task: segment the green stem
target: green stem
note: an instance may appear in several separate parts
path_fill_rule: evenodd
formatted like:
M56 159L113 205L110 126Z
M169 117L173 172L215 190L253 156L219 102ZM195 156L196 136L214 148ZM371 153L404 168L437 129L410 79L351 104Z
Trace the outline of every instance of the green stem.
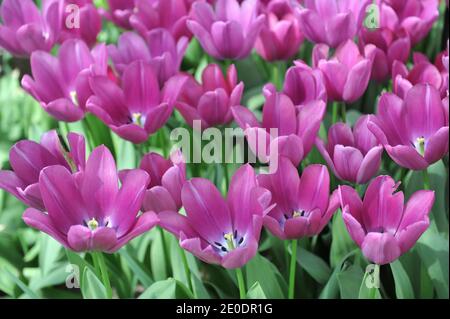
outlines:
M296 267L297 261L296 259L298 242L296 239L291 241L291 257L290 268L289 281L289 285L288 298L290 299L294 299L295 281Z
M339 103L337 102L333 102L332 107L332 124L335 124L336 123L338 119L338 115Z
M425 190L429 190L430 188L430 183L429 176L427 168L426 168L422 171L423 173L423 185Z
M92 256L94 260L94 265L96 268L97 273L100 273L102 281L104 285L105 286L107 299L111 299L112 297L112 290L111 286L107 267L104 258L103 254L104 253L95 251L96 252L92 252Z
M237 280L238 282L240 299L246 299L246 291L244 279L242 270L241 268L237 268L236 271Z
M191 273L189 267L185 250L180 247L181 254L182 260L184 266L186 278L187 278L188 286L193 295L195 295L194 293L193 286L191 278Z
M163 229L160 227L158 227L158 229L160 233L162 243L163 255L165 263L166 269L168 268L169 264L168 250L165 238Z
M343 102L341 104L341 115L343 123L346 123L346 104L347 103Z

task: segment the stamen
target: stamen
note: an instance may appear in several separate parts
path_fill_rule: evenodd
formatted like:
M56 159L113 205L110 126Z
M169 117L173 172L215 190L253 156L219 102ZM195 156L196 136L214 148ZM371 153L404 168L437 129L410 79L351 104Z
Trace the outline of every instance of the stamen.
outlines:
M234 242L234 238L233 233L226 233L228 234L224 234L224 238L226 239L228 248L229 250L233 250L235 247Z
M424 156L425 150L425 139L424 137L420 137L416 139L416 143L419 153L423 156Z
M133 113L132 115L132 119L133 123L138 125L141 126L142 126L142 114L140 113Z
M98 223L95 218L93 218L87 222L87 224L90 230L92 231L97 229L99 224Z
M72 101L75 105L79 105L78 102L77 93L76 91L72 91L71 90L70 95Z

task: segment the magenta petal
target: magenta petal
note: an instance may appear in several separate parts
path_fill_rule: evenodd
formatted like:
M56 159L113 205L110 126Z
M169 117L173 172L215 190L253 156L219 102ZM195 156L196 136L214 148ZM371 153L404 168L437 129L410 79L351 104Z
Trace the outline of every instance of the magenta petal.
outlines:
M134 169L129 171L122 182L122 186L115 199L114 208L114 212L111 216L111 225L116 228L117 236L120 237L129 230L135 221L137 214L141 207L145 193L149 180L149 176L145 171L138 169ZM111 202L113 197L109 198Z
M196 21L192 20L187 20L187 25L190 30L197 38L205 51L212 56L219 59L222 59L223 57L221 53L220 54L217 48L216 48L210 33L209 34L209 30L204 29L204 28L201 24Z
M188 217L196 231L204 238L211 242L222 240L223 233L233 232L231 215L227 204L218 190L209 180L202 178L194 178L184 184L182 191L182 201Z
M149 135L146 131L146 130L139 126L134 124L125 124L127 125L115 126L110 126L111 128L116 134L124 139L129 141L135 144L139 144L144 142L147 141Z
M357 179L357 175L363 160L363 156L359 150L353 147L345 147L341 145L336 145L334 149L333 161L335 166L336 171L339 172L339 176L344 180L355 183Z
M368 182L373 176L375 176L379 169L381 164L381 156L384 149L380 146L376 146L370 150L364 157L359 168L357 175L356 182L359 184L364 184Z
M160 218L159 226L171 233L179 239L182 232L189 237L193 237L198 236L194 230L192 229L186 216L182 215L175 211L163 211L158 214L159 220Z
M268 230L275 236L283 240L287 239L283 229L282 229L279 221L273 217L269 215L267 215L263 217L264 227Z
M232 113L237 124L243 129L244 129L248 126L253 127L259 127L260 125L254 114L247 108L243 106L235 105L237 106L232 106L231 109Z
M294 105L288 96L280 93L275 92L271 92L266 94L266 101L263 108L263 127L267 129L273 128L277 128L279 136L294 134L296 133L297 124L296 121L296 113Z
M73 102L66 98L61 98L53 101L48 104L44 107L47 112L58 120L66 122L75 122L81 120L84 116L84 111L80 107L76 106Z
M381 265L389 263L397 259L401 255L401 251L398 243L396 239L389 233L378 233L372 232L367 234L361 246L362 251L365 257L374 263Z
M361 247L361 246L366 234L362 226L359 221L354 218L348 211L348 206L347 208L343 210L343 212L342 216L347 229L351 237L355 242L357 245Z
M448 153L449 149L449 128L450 127L446 126L441 128L429 138L428 142L425 148L425 160L430 164L434 163L442 158Z
M408 226L420 221L424 221L428 222L428 216L432 208L434 203L435 197L434 191L422 190L414 193L409 199L406 205L402 219L402 220L398 228L400 231Z
M353 102L360 98L365 91L369 82L371 73L372 63L370 60L366 59L360 62L353 67L348 74L348 77L344 87L343 96L344 101L349 102Z
M70 247L65 236L58 228L54 226L48 214L42 212L36 209L32 208L28 208L24 213L22 217L25 223L29 226L37 229L49 235L55 239L65 247Z
M402 145L398 145L393 147L389 145L385 145L385 148L390 157L400 166L414 170L423 170L429 166L428 162L422 157L416 149L410 146Z
M21 179L12 171L4 170L0 170L0 189L2 189L17 197L19 200L23 200L17 190L17 188L23 188L26 186L25 185Z
M296 239L304 237L308 235L308 229L310 225L309 222L308 218L301 216L302 217L291 218L287 220L286 221L284 227L284 232L286 236L287 239Z
M410 250L421 236L429 227L429 220L427 216L425 219L411 224L400 230L399 231L396 236L401 249L401 252L404 253Z
M180 238L180 246L184 249L190 252L198 258L205 262L215 264L220 264L222 258L211 245L205 243L198 237L187 238L182 231Z
M320 100L316 100L307 103L299 108L297 118L297 134L302 140L304 155L305 156L309 153L311 149L314 144L315 139L318 133L324 116L326 111L326 103Z
M356 220L359 224L363 225L363 220L362 216L363 212L363 203L355 189L345 185L338 187L338 192L340 200L342 211L351 214Z
M258 242L252 237L246 244L245 246L239 247L227 253L223 258L221 264L224 268L231 269L239 268L243 266L251 259L256 255L258 248Z
M143 209L146 211L153 211L157 213L164 211L173 211L177 212L178 208L171 195L166 188L159 186L155 186L150 189L146 191L143 203Z
M271 172L276 169L275 164L275 153L276 146L278 149L278 156L288 158L296 167L305 156L304 151L304 147L301 138L294 134L287 136L282 136L273 140L270 145L270 159L271 157L270 166L270 170Z
M163 103L155 107L150 109L146 116L145 125L145 129L150 135L154 133L159 129L166 123L173 111L173 107L168 105L167 103Z
M121 237L119 237L115 246L111 248L108 252L112 253L116 251L133 239L138 236L148 231L154 227L158 224L159 220L158 216L152 212L146 212L137 218L135 223L129 231Z
M298 191L298 208L306 211L307 212L318 208L321 212L325 212L328 205L330 186L330 178L326 166L317 164L313 164L306 167L301 176Z

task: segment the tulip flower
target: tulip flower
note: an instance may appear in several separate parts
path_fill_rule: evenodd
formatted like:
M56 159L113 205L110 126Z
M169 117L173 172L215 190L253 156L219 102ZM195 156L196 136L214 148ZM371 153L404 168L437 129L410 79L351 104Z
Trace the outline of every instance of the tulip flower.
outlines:
M25 75L22 80L22 87L39 102L45 111L58 120L68 122L74 122L80 120L84 117L86 109L86 102L92 93L89 84L88 77L92 75L107 75L107 62L106 47L103 45L96 46L91 52L84 41L73 39L64 42L59 51L58 57L53 56L47 52L39 51L34 52L31 56L31 63L32 77Z
M28 57L33 52L39 50L46 51L50 51L58 39L60 30L61 20L61 7L59 2L55 1L49 1L43 5L42 14L32 0L5 0L1 3L0 10L0 19L4 23L0 25L0 46L14 55L22 57Z
M412 47L415 45L427 36L433 25L436 21L439 15L439 0L385 0L386 4L390 6L394 11L396 15L391 15L391 20L393 24L396 24L398 30L401 28L405 30L410 38Z
M158 0L154 1L142 0L135 0L136 9L130 18L130 25L143 36L149 31L158 28L163 28L169 31L176 40L184 36L189 38L191 35L187 27L186 23L191 5L186 0Z
M348 186L339 186L339 195L345 224L351 237L361 249L363 254L369 261L381 265L393 262L413 247L416 242L429 226L429 214L434 202L434 191L422 190L414 192L404 207L404 192L395 192L398 186L390 176L379 176L370 183L362 201L354 189Z
M40 173L45 167L53 165L60 165L73 172L84 170L85 162L85 141L83 136L73 133L69 133L67 137L70 146L70 150L66 151L61 144L56 131L53 130L46 133L42 136L40 144L30 140L23 140L16 143L11 149L9 154L9 158L12 171L6 170L0 170L0 188L12 194L26 205L40 210L44 210L44 206L38 183Z
M241 5L237 0L217 0L214 11L210 4L201 1L194 3L192 7L191 18L187 20L187 25L191 32L196 36L204 50L210 55L217 59L244 59L249 55L253 47L264 22L264 15L257 16L258 4L258 0L244 0Z
M315 45L313 53L314 66L322 71L327 89L328 99L335 101L343 101L349 103L354 102L363 95L368 85L371 76L372 62L370 53L374 48L373 44L365 46L365 56L361 55L357 46L353 41L349 40L336 49L334 56L331 59L327 59L329 50L329 47L325 45Z
M378 171L380 167L383 148L369 129L367 125L372 115L364 115L359 118L355 124L352 132L351 128L343 123L337 123L331 126L328 132L328 142L326 146L321 139L316 139L316 146L330 168L338 178L352 183L363 184L367 183Z
M296 54L300 45L303 41L303 34L301 33L297 18L294 15L293 8L288 0L277 0L269 2L264 11L266 17L264 25L256 42L255 47L257 52L267 61L282 60L287 60Z
M257 252L263 217L271 209L269 205L271 198L270 192L262 188L258 187L255 174L251 166L247 164L237 170L231 181L226 201L222 196L217 188L209 180L202 178L194 178L186 182L182 189L181 197L183 205L186 211L186 216L172 211L166 211L159 214L161 227L175 235L179 240L181 247L207 263L218 264L226 268L239 268L246 264Z
M272 204L277 204L264 218L264 226L274 235L282 239L297 239L316 235L321 232L339 206L339 199L336 191L330 196L330 177L327 169L324 165L315 164L307 166L300 177L296 168L287 158L280 158L278 169L274 174L262 174L258 176L258 182L260 186L267 189L272 193Z
M64 8L63 12L65 13L62 18L63 26L59 41L62 43L67 39L76 38L81 39L87 43L91 47L95 45L97 40L97 35L101 32L102 23L100 14L91 0L64 0ZM78 13L78 25L74 24ZM72 5L77 10L70 10Z
M161 91L160 90L157 78L151 65L142 61L136 61L125 68L121 81L121 87L106 76L94 76L90 78L90 85L94 93L89 99L86 104L89 111L95 115L111 128L111 130L121 137L127 140L137 144L145 142L151 134L155 133L160 128L164 125L172 113L175 101L182 86L185 80L184 77L174 77L169 80Z
M135 7L135 0L107 0L108 4L108 10L101 9L100 12L105 18L111 21L118 26L124 29L131 29L130 18L134 11Z
M295 66L289 68L286 73L284 83L283 93L290 97L293 103L297 106L303 105L316 100L321 100L325 102L327 101L327 93L322 72L317 69L313 69L306 64L302 60L294 61Z
M442 71L436 65L432 64L425 55L415 52L413 55L414 67L410 70L402 63L398 61L394 62L392 75L393 81L393 91L402 98L404 98L406 94L414 85L422 83L430 84L439 91L442 98L443 98L447 95L448 87L447 79L448 75L442 64Z
M344 43L348 40L352 40L361 28L366 12L365 12L367 5L372 1L368 0L355 1L351 0L331 0L327 1L319 0L305 0L302 8L298 9L298 15L301 29L308 40L318 44L325 44L331 47L335 48Z
M149 230L158 223L158 218L154 212L146 212L137 216L142 203L149 178L148 174L141 170L134 170L129 172L123 181L120 190L115 162L109 150L103 146L95 148L87 161L85 171L73 175L66 167L59 165L50 166L43 169L39 176L39 187L46 210L44 213L33 208L27 209L23 215L23 219L27 225L47 233L67 248L77 252L86 251L100 251L111 253L116 251L132 239Z
M160 87L171 77L177 74L179 71L183 57L188 45L188 38L182 37L176 42L172 35L165 29L158 28L148 32L146 35L145 40L138 35L132 32L126 32L119 37L118 46L112 45L108 45L108 53L118 73L122 74L125 68L132 63L136 61L145 61L153 67L158 79Z
M368 124L369 128L383 145L390 157L399 165L406 168L416 170L422 170L442 158L448 153L449 133L448 120L446 120L446 112L438 91L432 86L428 84L419 84L410 89L403 100L393 93L384 93L379 100L378 113Z
M362 51L366 45L371 44L375 46L372 51L373 59L372 78L379 82L387 80L391 73L393 63L397 60L405 63L408 59L411 47L411 41L409 36L406 31L397 25L398 19L394 10L386 3L379 0L377 4L380 12L380 25L373 29L361 28L359 35L359 44Z
M253 113L246 108L241 106L236 106L232 108L233 115L237 123L245 132L247 140L251 149L258 157L263 162L267 163L270 157L274 156L273 152L276 148L279 156L284 156L290 159L295 166L308 154L313 145L326 109L326 104L320 100L315 100L299 107L296 107L288 96L282 93L277 92L273 85L269 84L264 87L263 91L266 101L263 107L262 124L258 121ZM277 136L272 134L273 129L277 129Z
M143 156L139 168L148 173L150 177L150 181L146 191L143 203L142 211L153 211L157 213L168 210L173 211L177 211L182 207L181 196L181 190L183 185L186 180L186 165L182 153L178 150L171 154L170 159L166 159L157 153L152 152ZM121 179L125 178L130 170L125 170L120 172Z
M228 124L233 119L231 111L231 107L235 106L240 104L244 86L243 82L238 82L238 78L235 66L230 64L225 77L217 64L210 64L203 70L202 77L202 84L198 83L193 77L189 75L179 97L176 107L189 125L193 126L193 120L200 120L203 129L209 127Z

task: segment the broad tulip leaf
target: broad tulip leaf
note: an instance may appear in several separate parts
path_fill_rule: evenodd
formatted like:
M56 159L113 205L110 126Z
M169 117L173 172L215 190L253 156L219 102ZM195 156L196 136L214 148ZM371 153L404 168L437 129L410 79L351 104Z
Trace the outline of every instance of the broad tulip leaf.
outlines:
M398 299L410 299L414 298L414 292L409 278L400 260L396 260L390 264L394 279L395 283L395 287L396 295Z
M85 268L83 275L83 278L81 287L81 291L84 299L106 299L107 295L106 294L106 290L103 284L93 272L89 268Z
M259 283L260 282L255 282L253 286L248 290L247 294L247 298L250 299L265 299L267 298L264 292Z

